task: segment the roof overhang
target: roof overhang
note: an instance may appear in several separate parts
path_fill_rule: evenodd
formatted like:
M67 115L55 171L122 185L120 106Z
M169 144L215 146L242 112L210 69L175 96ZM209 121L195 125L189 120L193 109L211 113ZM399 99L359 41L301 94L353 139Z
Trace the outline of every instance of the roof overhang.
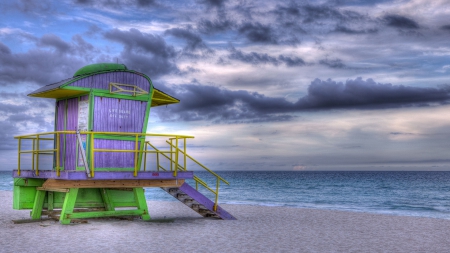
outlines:
M179 103L181 101L177 99L155 88L153 90L152 98L151 107L153 107L171 104Z

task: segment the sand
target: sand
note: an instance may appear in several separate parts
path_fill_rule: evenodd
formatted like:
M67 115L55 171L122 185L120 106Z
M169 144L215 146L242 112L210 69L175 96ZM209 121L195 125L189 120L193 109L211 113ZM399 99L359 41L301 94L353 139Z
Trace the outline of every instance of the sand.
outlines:
M12 210L12 192L0 191L0 252L450 252L450 220L337 211L276 207L237 205L221 205L236 217L237 221L226 221L203 218L179 202L166 202L148 201L149 211L153 219L173 218L174 222L168 223L147 222L140 220L92 219L86 224L62 225L52 220L23 224L13 224L11 220L29 218L29 210Z

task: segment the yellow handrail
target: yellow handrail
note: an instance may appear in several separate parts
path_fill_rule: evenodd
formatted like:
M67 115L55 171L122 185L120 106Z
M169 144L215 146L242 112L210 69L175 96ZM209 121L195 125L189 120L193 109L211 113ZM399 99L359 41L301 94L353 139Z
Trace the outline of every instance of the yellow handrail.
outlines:
M188 157L192 161L211 174L216 177L216 185L215 190L202 180L196 176L193 177L196 183L197 191L199 184L215 194L215 199L214 210L218 209L217 208L220 180L229 185L229 182L224 179L188 154L186 150L186 139L195 137L187 135L161 134L123 132L112 132L80 131L79 133L83 135L87 135L88 145L89 157L90 175L93 179L95 175L95 167L94 156L95 152L110 152L135 153L134 162L134 176L137 176L141 166L139 157L144 153L144 162L143 169L146 171L147 153L156 153L156 162L158 172L160 169L167 171L160 163L159 157L160 153L164 157L170 161L170 170L175 178L179 171L187 171L187 161ZM38 176L39 174L39 155L56 155L55 164L56 175L59 177L61 168L60 163L61 149L60 145L61 135L72 134L77 134L77 131L55 131L53 132L46 132L34 134L30 134L15 136L15 139L18 139L18 176L21 172L21 154L32 153L32 168ZM102 135L105 139L104 135L127 136L134 139L135 144L133 149L127 150L123 150L99 148L95 148L94 142L96 138L101 138L97 135ZM153 145L149 141L145 141L145 137L169 137L166 143L169 144L170 151L159 150ZM56 138L55 149L40 149L40 142L45 141L54 141ZM32 140L32 150L22 150L22 140ZM180 153L183 157L183 165L179 164L179 157ZM180 150L179 143L180 139L183 139L183 146ZM139 141L144 141L144 145L139 145ZM148 150L148 145L155 150ZM53 135L53 138L45 137L48 135Z

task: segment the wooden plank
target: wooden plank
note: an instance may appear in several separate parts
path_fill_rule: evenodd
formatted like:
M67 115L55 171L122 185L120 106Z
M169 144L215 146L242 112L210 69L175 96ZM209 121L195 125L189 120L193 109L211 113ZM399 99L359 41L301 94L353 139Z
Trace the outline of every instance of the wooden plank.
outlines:
M39 191L57 192L65 192L65 193L69 192L69 189L64 189L58 188L60 189L52 188L48 188L40 187L35 188Z
M145 212L142 210L136 209L138 210L122 210L110 211L90 212L84 212L67 214L65 215L68 219L79 218L98 218L103 217L118 216L122 216L126 215L131 216L136 215L141 215Z
M49 189L74 188L130 188L153 187L180 187L184 183L184 179L174 180L64 180L48 179L43 185L42 187L44 190Z

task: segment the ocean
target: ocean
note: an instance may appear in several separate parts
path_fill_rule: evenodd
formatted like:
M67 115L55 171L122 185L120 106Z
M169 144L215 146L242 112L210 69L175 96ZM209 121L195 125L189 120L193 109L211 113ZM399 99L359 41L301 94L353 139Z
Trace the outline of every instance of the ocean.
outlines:
M220 187L219 204L255 205L334 210L408 216L428 217L442 219L450 219L450 172L406 172L394 171L390 172L382 171L359 172L351 171L291 171L287 172L245 171L222 171L217 173L230 182L229 186L222 183ZM145 193L148 200L171 201L178 201L159 188L147 188ZM13 179L9 171L0 171L0 190L12 191ZM215 179L205 172L194 172L197 176L203 179L209 184L215 186ZM208 191L200 188L201 192L209 197L213 197Z

